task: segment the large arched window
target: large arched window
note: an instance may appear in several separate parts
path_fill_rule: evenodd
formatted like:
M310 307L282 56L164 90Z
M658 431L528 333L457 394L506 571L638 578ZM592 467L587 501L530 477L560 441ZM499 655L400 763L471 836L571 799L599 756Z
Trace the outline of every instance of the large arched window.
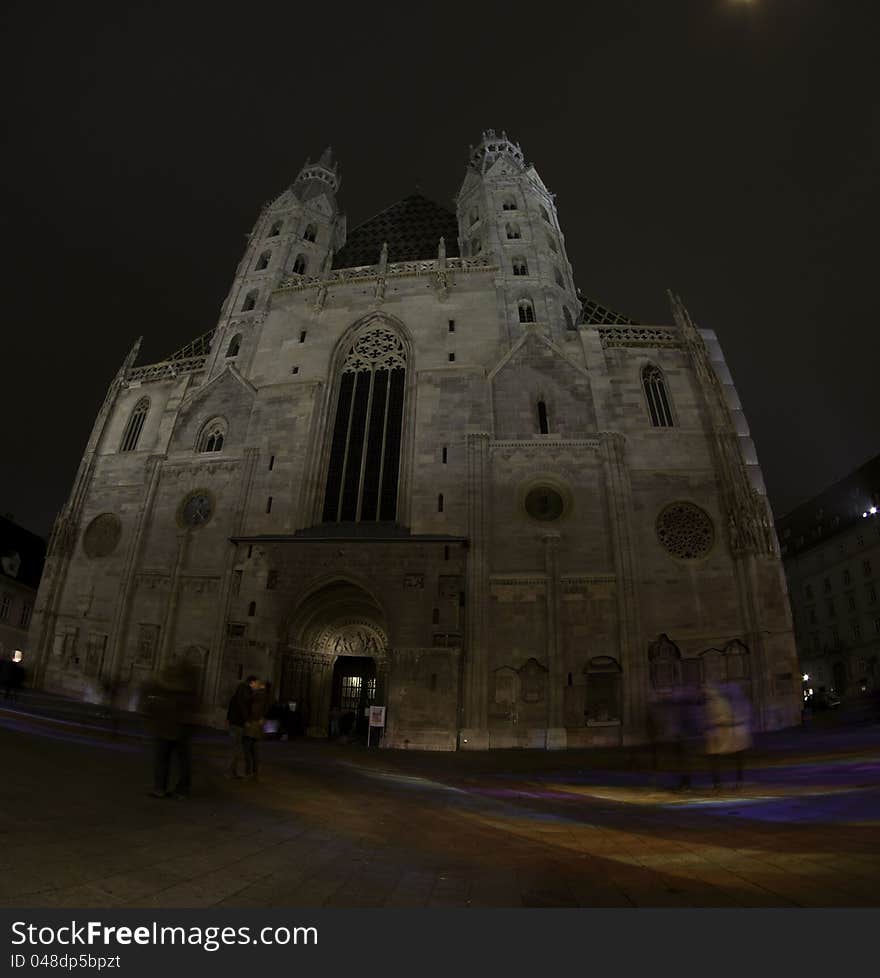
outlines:
M576 329L571 313L567 307L563 307L563 311L565 323L565 327L568 332Z
M262 253L259 258L256 265L256 270L263 270L268 267L271 257L271 252L267 250Z
M208 422L203 428L198 440L197 447L197 451L201 453L210 453L222 451L227 432L227 427L224 419L217 418Z
M519 323L531 323L535 322L534 308L531 301L527 298L519 299L518 306Z
M305 274L307 266L307 261L304 255L298 254L293 264L292 271L295 274Z
M359 335L349 349L342 366L330 452L323 515L324 523L394 521L397 515L397 499L400 464L406 364L404 347L398 334L387 325L375 325Z
M258 295L257 290L251 290L246 296L242 305L242 311L250 311L255 308Z
M241 341L241 334L235 334L230 340L225 356L228 358L232 358L237 357L240 351Z
M148 398L142 398L136 404L127 423L120 447L120 452L127 452L136 450L139 438L151 403Z
M657 427L673 427L674 423L664 378L662 372L654 364L649 364L642 370L642 381L652 426Z

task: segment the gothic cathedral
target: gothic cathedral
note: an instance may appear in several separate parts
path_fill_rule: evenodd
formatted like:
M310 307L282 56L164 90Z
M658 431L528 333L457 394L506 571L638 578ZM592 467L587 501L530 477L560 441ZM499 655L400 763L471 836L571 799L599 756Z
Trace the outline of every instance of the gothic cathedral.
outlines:
M759 728L772 729L799 722L799 678L785 583L762 478L731 376L713 331L697 328L679 298L671 294L671 324L640 325L586 298L576 289L554 196L507 134L488 131L470 153L454 213L419 195L409 196L349 232L338 204L339 170L328 150L260 213L215 328L158 364L138 365L136 345L108 388L70 495L55 525L32 628L37 684L77 696L108 682L130 691L181 658L198 668L203 721L222 724L231 690L248 673L266 677L283 701L294 701L308 736L359 730L366 706L386 706L383 746L431 749L558 748L629 743L644 739L650 699L715 680L739 681L751 697Z

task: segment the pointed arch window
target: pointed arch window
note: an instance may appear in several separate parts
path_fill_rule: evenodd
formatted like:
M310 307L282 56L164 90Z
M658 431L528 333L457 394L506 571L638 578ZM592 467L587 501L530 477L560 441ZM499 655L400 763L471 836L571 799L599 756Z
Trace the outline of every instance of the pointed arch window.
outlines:
M314 223L310 223L306 228L303 234L303 240L309 242L314 242L316 239L317 229Z
M279 235L283 225L283 220L276 220L271 226L268 235L269 237L273 237Z
M197 451L200 453L213 453L222 451L223 445L226 438L227 428L225 421L219 418L211 419L203 428L197 443Z
M307 267L307 261L304 255L298 254L294 262L292 270L294 274L304 275Z
M130 416L124 432L119 452L135 451L149 410L150 402L148 398L142 398L136 404Z
M673 417L664 377L660 369L653 364L649 364L642 370L642 381L652 426L657 427L674 427Z
M506 211L513 211L518 210L516 200L511 196L506 196L503 200L502 205L502 209Z
M539 434L549 434L549 424L546 403L542 400L538 400L537 407L539 430Z
M565 323L565 329L571 331L575 330L575 326L572 315L567 307L563 307L563 311Z
M233 358L238 356L241 344L241 334L235 334L230 340L225 356L228 358Z
M515 258L513 261L513 276L524 276L528 275L528 268L526 260L523 258Z
M518 301L518 305L519 323L531 323L535 322L534 308L531 300L525 298Z
M392 521L396 519L406 370L406 356L401 338L391 327L381 324L368 329L356 338L344 360L338 390L335 420L332 433L322 521L329 523Z
M242 305L242 311L250 311L255 308L258 295L258 290L253 290L247 294Z
M261 254L256 265L256 270L263 270L268 267L271 257L271 251L266 250Z
M514 223L506 223L506 233L507 239L514 240L521 238L521 233L518 225Z

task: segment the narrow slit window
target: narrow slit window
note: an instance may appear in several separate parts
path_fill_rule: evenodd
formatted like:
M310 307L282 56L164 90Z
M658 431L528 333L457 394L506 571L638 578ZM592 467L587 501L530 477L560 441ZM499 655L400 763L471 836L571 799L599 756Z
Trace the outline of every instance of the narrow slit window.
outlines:
M448 358L449 362L454 362L455 360L455 353L453 352L448 353Z
M272 455L271 454L268 466L269 471L272 471L274 467L275 457L276 456Z
M444 494L440 493L437 498L437 511L441 513L444 511Z
M442 449L442 463L446 465L448 458L448 453L447 448L445 445Z
M269 496L267 499L266 508L266 514L270 513L272 509L273 497Z
M448 323L448 332L452 333L455 332L456 327L455 320L449 320Z
M299 342L304 343L306 339L307 335L307 330L306 332L305 330L300 332Z
M256 614L256 601L251 601L248 607L248 616L253 618Z
M539 400L537 406L538 413L539 431L542 434L548 434L549 432L547 409L544 400Z

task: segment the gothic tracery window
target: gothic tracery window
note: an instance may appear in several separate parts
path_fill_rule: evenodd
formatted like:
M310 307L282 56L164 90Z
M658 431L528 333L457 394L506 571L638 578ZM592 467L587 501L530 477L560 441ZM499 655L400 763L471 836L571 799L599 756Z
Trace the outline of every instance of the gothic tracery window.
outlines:
M524 276L528 275L528 268L526 260L523 258L515 258L513 261L513 274L516 276Z
M127 452L136 450L138 442L149 408L150 402L148 398L142 398L136 404L126 426L120 448L120 452Z
M204 426L198 440L197 451L201 453L210 453L223 451L222 450L227 430L225 422L221 419L213 419Z
M654 364L649 364L642 370L642 381L652 426L657 427L673 427L674 423L664 378L662 372Z
M520 239L521 237L521 233L518 225L513 223L508 223L506 226L506 237L511 240Z
M518 307L519 323L531 323L535 322L534 308L530 300L525 298L518 301Z
M363 522L392 521L396 518L406 367L406 357L401 339L393 329L384 325L376 325L362 333L355 339L343 363L337 399L336 415L332 434L323 513L323 522Z
M510 211L517 210L517 206L516 201L512 196L508 196L503 199L502 205L502 209L506 211Z
M225 356L228 358L232 358L237 357L240 351L241 341L241 334L235 334L230 340Z

